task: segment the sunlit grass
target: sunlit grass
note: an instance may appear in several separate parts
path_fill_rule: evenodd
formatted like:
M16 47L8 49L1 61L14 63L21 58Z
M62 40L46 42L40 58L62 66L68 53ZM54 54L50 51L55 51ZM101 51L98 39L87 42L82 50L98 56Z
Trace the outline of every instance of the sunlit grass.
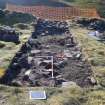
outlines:
M2 68L0 68L0 78L5 74L5 70Z
M29 26L29 29L22 30L16 27L15 27L17 31L17 32L22 33L18 36L20 36L20 39L21 43L17 45L15 43L9 42L0 41L0 48L1 46L0 51L0 67L6 70L8 67L13 57L15 56L16 52L18 52L22 45L22 44L26 42L31 35L32 30L33 30L32 26Z
M95 91L91 92L93 91L89 92L88 96L88 100L86 104L84 105L105 105L105 91L103 90L98 90L96 91Z
M96 40L97 39L93 39L93 38L88 36L88 32L90 31L84 28L76 27L71 29L72 31L72 32L82 47L83 48L83 52L86 57L92 66L92 67L94 74L99 81L99 82L103 82L100 80L103 80L105 72L105 44Z

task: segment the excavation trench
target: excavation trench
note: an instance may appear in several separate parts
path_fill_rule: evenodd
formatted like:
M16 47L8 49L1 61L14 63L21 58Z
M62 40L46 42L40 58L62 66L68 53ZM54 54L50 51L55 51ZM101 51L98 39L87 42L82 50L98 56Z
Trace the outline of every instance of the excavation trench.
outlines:
M0 81L3 84L14 86L52 86L50 87L62 86L63 83L68 82L74 82L80 86L85 87L93 85L90 80L92 73L91 67L87 61L88 60L85 60L80 48L71 33L70 33L68 24L66 22L52 21L38 19L36 24L35 25L35 30L30 37L26 43L22 45L21 49L16 54L10 64L7 71L4 76Z

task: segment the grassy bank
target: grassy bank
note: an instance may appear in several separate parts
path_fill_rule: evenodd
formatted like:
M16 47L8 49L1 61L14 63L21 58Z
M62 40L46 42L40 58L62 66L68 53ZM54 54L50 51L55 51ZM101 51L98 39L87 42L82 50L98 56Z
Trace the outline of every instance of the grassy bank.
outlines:
M22 33L18 36L20 37L20 41L21 43L20 44L16 44L11 42L8 42L0 41L0 78L5 72L5 71L8 67L10 63L14 56L15 56L16 52L18 52L22 45L22 44L26 42L30 36L33 29L32 26L31 27L28 23L28 29L23 29L25 30L19 29L19 28L15 26L17 31L17 32Z
M80 87L76 86L71 86L68 88L59 88L43 87L27 88L26 87L20 88L12 87L0 86L0 99L1 105L104 105L105 103L105 92L104 90L90 89L81 89ZM29 97L29 91L31 90L35 90L33 91L40 90L45 90L47 95L47 99L45 100L30 100Z
M88 59L92 66L93 71L96 78L102 86L105 86L104 75L105 77L105 44L95 40L95 39L92 38L88 36L88 32L90 31L84 28L78 27L74 27L76 28L72 28L72 32L75 36L79 42L83 49L84 54L85 52L86 59Z

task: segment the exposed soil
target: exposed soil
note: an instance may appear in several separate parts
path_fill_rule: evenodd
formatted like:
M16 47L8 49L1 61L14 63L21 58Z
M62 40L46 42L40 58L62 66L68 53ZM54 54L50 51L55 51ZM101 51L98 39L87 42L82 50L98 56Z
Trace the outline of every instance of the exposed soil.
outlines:
M2 79L1 78L1 83L8 85L19 86L61 86L63 82L67 82L71 81L76 82L79 86L84 87L92 85L90 79L92 75L92 72L91 67L87 61L84 58L82 54L81 49L76 42L74 37L72 35L69 30L68 24L66 22L62 22L56 21L52 22L47 20L47 21L39 19L38 21L37 19L37 23L35 26L35 30L29 39L21 48L19 52L17 52L17 53L13 59L6 73Z

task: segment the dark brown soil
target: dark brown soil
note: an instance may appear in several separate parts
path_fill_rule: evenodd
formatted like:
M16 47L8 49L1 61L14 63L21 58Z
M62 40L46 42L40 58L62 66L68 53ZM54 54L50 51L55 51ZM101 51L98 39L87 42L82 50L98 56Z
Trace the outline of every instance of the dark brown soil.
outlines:
M61 86L63 82L68 82L72 81L79 85L79 86L84 87L92 85L90 80L88 79L91 78L92 74L91 66L89 64L84 58L82 54L81 49L75 41L75 40L67 27L68 26L66 22L55 22L55 23L52 27L53 22L47 21L49 22L47 22L43 20L38 21L38 22L36 26L34 27L37 29L32 35L29 39L21 48L19 52L17 52L10 65L5 75L1 80L1 83L9 85L18 86ZM51 58L45 56L53 56L53 65L52 64L51 62ZM52 71L49 70L52 69L52 66L53 66L53 71L54 76L52 79ZM58 31L62 29L62 33ZM48 31L46 35L45 31ZM55 31L52 29L53 28L55 28ZM57 28L57 24L59 24L58 26ZM27 75L27 71L29 72ZM62 26L62 28L59 27Z

